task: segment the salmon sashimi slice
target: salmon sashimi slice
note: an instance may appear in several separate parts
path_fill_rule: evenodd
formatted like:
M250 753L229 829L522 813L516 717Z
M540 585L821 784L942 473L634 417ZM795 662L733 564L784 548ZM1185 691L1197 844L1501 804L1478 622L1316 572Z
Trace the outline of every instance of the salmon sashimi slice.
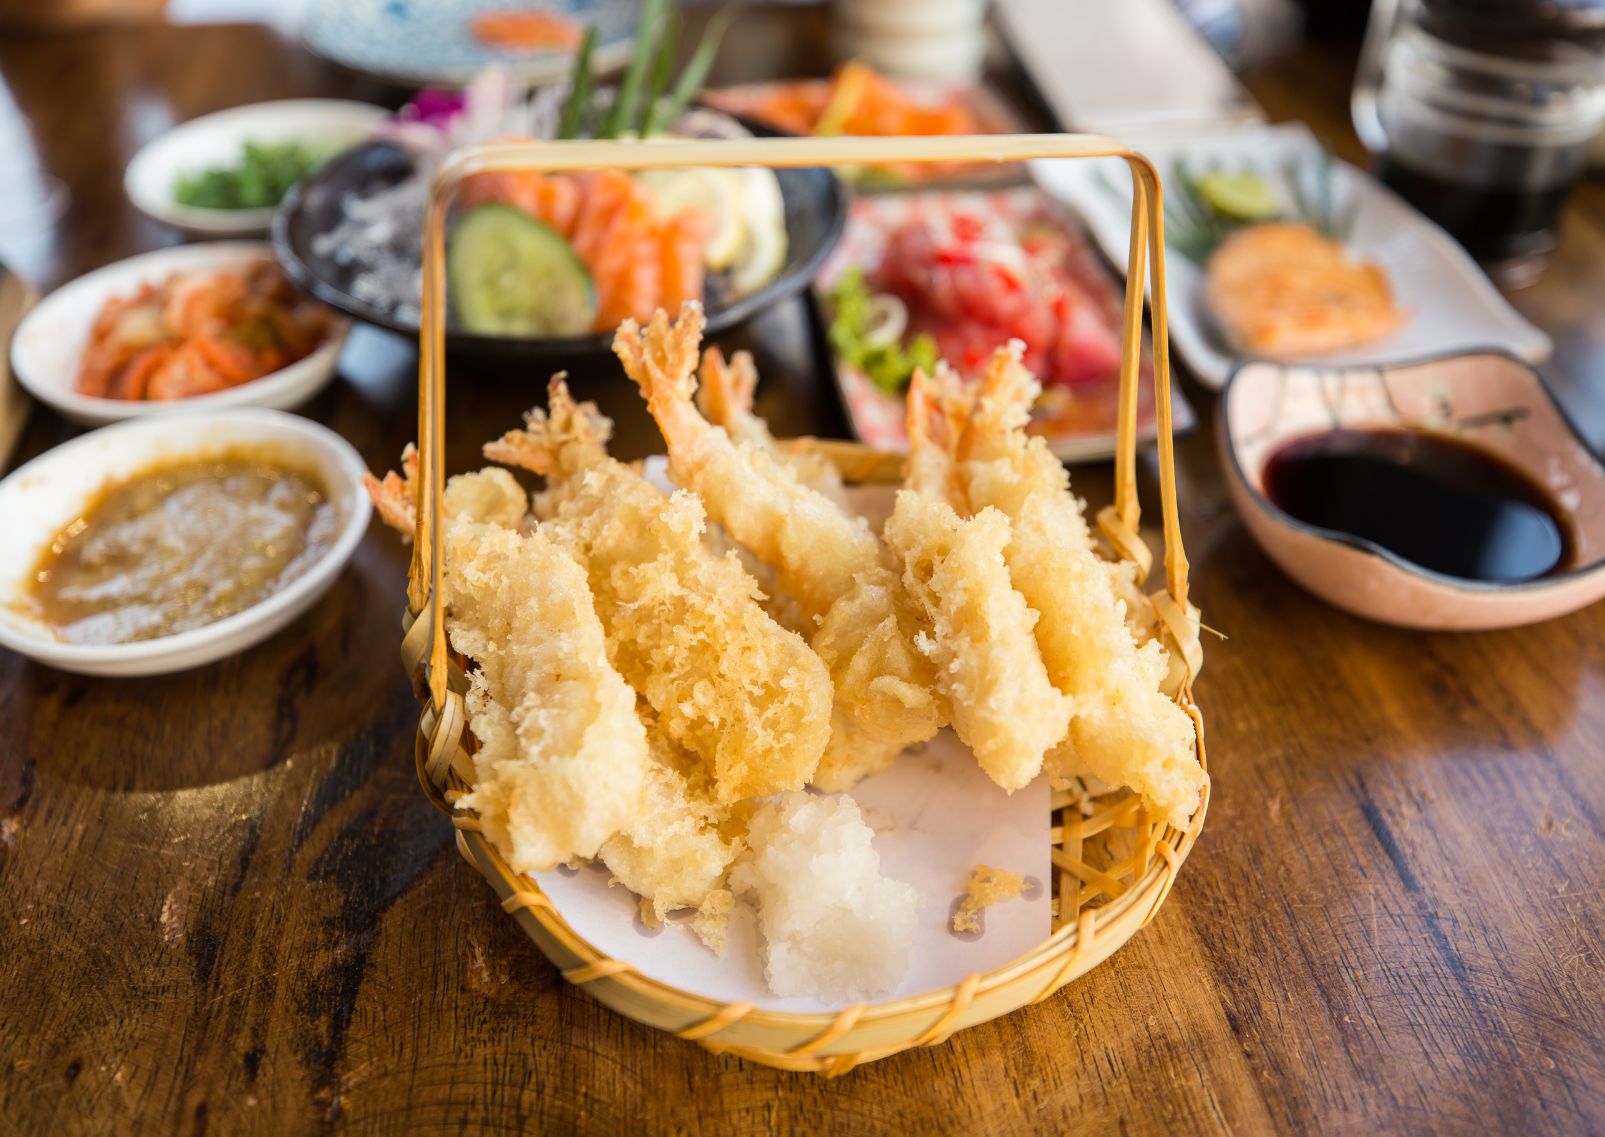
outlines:
M545 176L540 183L536 196L536 215L566 239L571 239L581 201L581 187L574 176L553 174Z
M1302 357L1371 343L1396 331L1406 316L1395 304L1387 277L1381 266L1352 258L1342 245L1303 222L1272 222L1243 228L1222 241L1207 261L1205 294L1213 319L1232 346L1247 353L1284 358Z
M712 228L709 220L701 211L687 210L675 215L659 228L660 255L663 273L662 288L662 307L676 311L684 302L702 299L705 285L705 248Z
M588 175L582 185L581 198L570 240L576 254L588 266L594 265L602 242L614 213L627 199L642 191L635 180L629 174L616 170L602 170Z
M647 278L636 269L643 252L651 252L650 236L653 225L650 202L643 193L636 193L621 202L597 243L597 250L591 266L598 293L598 311L595 328L604 331L615 327L625 319L644 312L648 316L657 306L656 289L643 287Z

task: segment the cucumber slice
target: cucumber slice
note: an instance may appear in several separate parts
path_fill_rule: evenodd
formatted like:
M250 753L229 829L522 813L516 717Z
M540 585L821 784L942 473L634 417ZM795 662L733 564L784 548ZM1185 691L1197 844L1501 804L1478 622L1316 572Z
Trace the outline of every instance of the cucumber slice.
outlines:
M597 314L596 288L589 272L562 236L544 223L507 204L487 203L464 212L448 242L447 273L452 309L461 328L470 333L535 337L581 335L591 331Z

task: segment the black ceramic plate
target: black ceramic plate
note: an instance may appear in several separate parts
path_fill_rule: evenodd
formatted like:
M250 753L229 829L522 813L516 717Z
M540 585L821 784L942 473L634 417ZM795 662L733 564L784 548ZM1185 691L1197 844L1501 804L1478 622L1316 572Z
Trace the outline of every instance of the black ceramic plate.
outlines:
M412 171L411 157L398 145L380 140L357 147L326 162L294 188L281 205L272 225L272 242L278 262L290 279L325 303L358 320L415 337L419 330L417 323L400 319L352 295L350 286L357 269L313 252L314 237L336 227L343 217L342 201L348 193L364 197L404 180ZM725 331L806 287L842 233L846 215L846 194L838 178L827 168L777 169L784 207L788 241L787 259L777 277L761 289L728 302L709 300L707 313L707 332ZM577 357L611 350L612 333L560 338L536 338L476 335L447 327L447 349L474 354Z

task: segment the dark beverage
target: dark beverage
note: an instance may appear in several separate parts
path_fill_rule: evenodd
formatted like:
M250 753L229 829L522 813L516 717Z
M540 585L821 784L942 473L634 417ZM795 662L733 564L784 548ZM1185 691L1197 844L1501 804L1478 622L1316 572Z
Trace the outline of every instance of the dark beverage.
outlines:
M1291 440L1272 453L1264 466L1264 490L1271 503L1302 522L1367 540L1425 569L1468 580L1513 582L1533 579L1570 567L1574 556L1572 532L1563 510L1540 484L1496 456L1449 436L1398 428L1369 430L1338 430Z
M1537 278L1557 244L1557 218L1568 193L1584 171L1592 142L1605 125L1605 5L1591 0L1378 0L1359 66L1354 94L1355 127L1370 150L1382 157L1382 179L1458 239L1500 283L1517 288Z
M1494 262L1549 255L1553 251L1560 212L1571 190L1570 182L1544 189L1510 188L1446 178L1414 168L1391 153L1383 156L1379 172L1383 181L1457 239L1475 259Z

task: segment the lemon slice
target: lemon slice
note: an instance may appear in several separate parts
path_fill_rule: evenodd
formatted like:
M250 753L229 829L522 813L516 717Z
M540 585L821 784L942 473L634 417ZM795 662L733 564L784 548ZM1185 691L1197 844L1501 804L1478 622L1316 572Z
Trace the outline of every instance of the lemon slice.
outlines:
M661 218L671 217L687 209L696 209L706 214L714 226L705 249L704 259L709 268L723 270L735 260L746 241L746 226L741 200L743 182L741 171L709 168L686 168L642 171L638 176L653 195L655 209Z
M1241 221L1264 221L1278 216L1281 211L1274 189L1263 177L1251 170L1243 170L1235 172L1212 171L1199 178L1195 185L1196 191L1203 200L1224 216Z
M732 266L731 285L738 295L754 291L774 277L784 264L788 247L783 201L778 180L772 171L761 167L751 167L733 171L741 177L741 211L745 222L746 238Z

